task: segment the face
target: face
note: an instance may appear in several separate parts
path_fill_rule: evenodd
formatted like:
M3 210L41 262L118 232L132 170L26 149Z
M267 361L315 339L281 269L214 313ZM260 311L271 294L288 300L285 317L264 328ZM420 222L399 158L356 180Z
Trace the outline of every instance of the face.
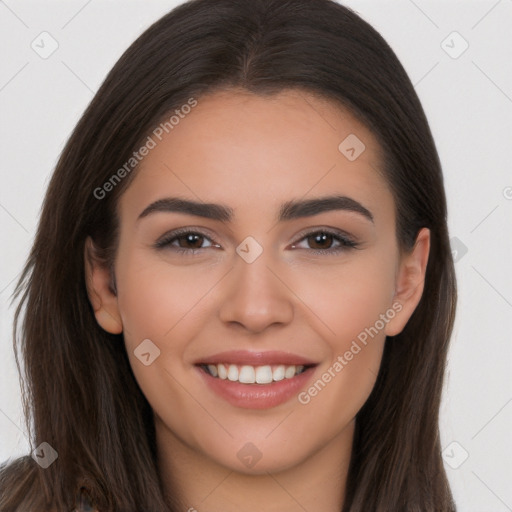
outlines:
M402 255L396 240L395 202L380 169L379 146L370 131L342 108L304 92L288 91L266 98L239 91L223 91L198 99L197 105L162 137L143 159L135 177L119 200L120 236L115 265L116 296L109 289L106 269L88 264L89 292L99 323L110 332L122 332L135 377L153 409L158 437L177 443L198 456L236 471L258 473L293 467L318 452L353 426L354 418L372 390L380 365L386 335L400 333L420 299L428 251L428 231L421 231L414 251ZM262 458L252 466L249 458Z

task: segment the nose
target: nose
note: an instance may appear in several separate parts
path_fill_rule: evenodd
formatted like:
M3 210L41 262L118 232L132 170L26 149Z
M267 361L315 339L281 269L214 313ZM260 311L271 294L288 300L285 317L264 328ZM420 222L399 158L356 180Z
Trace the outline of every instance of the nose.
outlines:
M226 285L226 291L221 300L219 315L221 321L232 326L236 325L252 333L260 333L272 325L279 325L283 326L291 322L294 314L293 297L293 292L284 284L285 280L267 258L265 250L260 257L251 263L247 263L241 258L237 258Z

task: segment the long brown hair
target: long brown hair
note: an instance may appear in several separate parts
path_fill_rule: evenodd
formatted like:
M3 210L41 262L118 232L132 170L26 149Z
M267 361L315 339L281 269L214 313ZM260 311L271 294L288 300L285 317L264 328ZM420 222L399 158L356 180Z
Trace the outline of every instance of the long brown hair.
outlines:
M372 394L357 416L355 437L343 512L446 512L455 510L441 457L438 418L447 350L455 313L456 287L446 219L446 203L441 167L427 119L407 74L386 41L367 23L345 6L330 0L193 0L177 7L147 29L120 58L82 116L59 159L45 197L36 238L13 297L20 300L15 313L14 348L22 386L24 411L32 449L47 441L58 453L58 459L44 470L28 455L4 465L0 474L0 510L71 510L82 487L101 511L178 511L178 501L165 497L158 474L152 409L135 381L121 335L108 334L97 325L86 291L84 269L84 242L89 234L102 249L105 261L113 266L118 236L117 200L134 177L136 167L100 198L96 192L126 162L158 123L192 98L200 103L202 95L219 89L240 88L266 96L290 88L318 94L346 107L374 133L384 152L380 169L394 193L397 217L397 240L405 251L412 247L420 227L431 230L431 247L422 299L402 333L386 340L381 369ZM18 342L26 373L22 378L17 351Z

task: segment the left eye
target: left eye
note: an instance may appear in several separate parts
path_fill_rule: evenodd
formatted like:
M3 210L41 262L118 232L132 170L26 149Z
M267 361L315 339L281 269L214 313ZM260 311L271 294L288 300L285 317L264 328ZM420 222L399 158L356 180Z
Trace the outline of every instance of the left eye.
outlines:
M310 246L301 248L311 249L315 252L333 252L348 248L354 248L357 246L356 242L347 237L340 234L319 230L321 231L312 232L305 235L299 242L299 244L293 244L292 248L299 247L300 243L304 241ZM337 242L338 246L333 247L333 244Z

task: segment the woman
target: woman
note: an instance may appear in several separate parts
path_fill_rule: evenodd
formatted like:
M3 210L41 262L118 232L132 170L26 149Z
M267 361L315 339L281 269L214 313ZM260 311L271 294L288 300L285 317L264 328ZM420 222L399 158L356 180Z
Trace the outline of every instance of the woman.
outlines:
M446 203L440 163L424 111L402 66L381 36L350 10L330 0L197 0L180 5L142 34L115 65L75 129L57 165L45 199L37 237L14 296L22 294L15 321L26 306L20 341L26 372L25 415L34 419L33 453L4 466L0 475L0 510L185 510L442 511L455 510L441 457L438 416L447 348L455 314L456 286L446 224Z

